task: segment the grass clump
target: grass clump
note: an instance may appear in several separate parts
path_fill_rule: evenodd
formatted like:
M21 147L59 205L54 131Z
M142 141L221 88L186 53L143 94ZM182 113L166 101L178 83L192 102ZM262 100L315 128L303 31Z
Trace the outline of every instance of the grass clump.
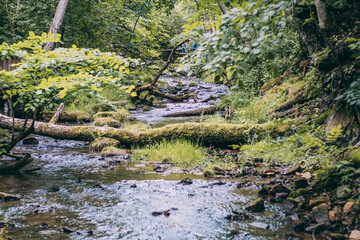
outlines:
M122 128L125 129L133 130L142 129L150 129L151 127L151 126L145 123L141 122L136 122L134 123L125 123Z
M176 166L192 167L204 164L206 160L206 156L205 149L189 141L183 140L172 140L168 141L163 141L150 145L149 145L142 149L138 149L132 156L134 161L146 160L152 162L157 162L161 161L163 162L170 163Z

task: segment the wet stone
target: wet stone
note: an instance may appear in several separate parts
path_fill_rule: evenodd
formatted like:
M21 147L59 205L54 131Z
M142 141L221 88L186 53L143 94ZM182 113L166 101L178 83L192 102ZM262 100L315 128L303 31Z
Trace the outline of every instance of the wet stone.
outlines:
M226 216L226 219L229 220L236 221L249 219L250 217L248 213L244 212L232 211L233 214L230 214Z
M135 184L133 184L129 187L132 188L136 188L138 186Z
M193 181L189 178L185 178L178 183L178 184L187 185L189 185L193 183Z
M59 188L61 187L55 185L51 186L49 189L48 187L48 192L57 192L61 189Z
M254 212L260 212L264 210L265 209L264 204L264 200L262 199L258 199L252 202L244 208L247 210Z
M290 193L290 190L281 184L277 184L275 185L271 188L271 192L276 193Z
M351 211L355 204L354 202L347 202L344 207L343 210L344 213L349 212Z
M267 224L259 222L253 222L249 224L250 226L261 229L269 229L270 226Z
M39 142L36 138L30 137L28 138L22 140L24 141L22 141L24 145L35 145L39 144Z
M340 208L336 207L333 210L329 211L329 220L332 222L342 221L341 220L342 213Z
M46 223L42 223L40 226L41 229L46 229L50 226Z

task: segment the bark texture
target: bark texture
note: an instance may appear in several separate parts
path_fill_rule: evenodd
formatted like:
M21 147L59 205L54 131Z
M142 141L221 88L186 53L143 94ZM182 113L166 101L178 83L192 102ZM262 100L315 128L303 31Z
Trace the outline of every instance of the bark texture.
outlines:
M60 1L56 9L56 13L55 14L51 25L49 31L49 33L53 34L53 39L57 33L59 33L62 26L63 20L64 20L67 7L69 0L60 0ZM54 43L52 42L47 42L44 47L45 50L50 51L54 48Z
M89 141L93 140L93 136L113 138L119 141L124 146L132 146L135 144L146 144L162 140L168 140L180 138L185 139L207 145L222 147L227 147L233 144L243 144L255 136L260 136L269 134L274 136L287 134L292 132L291 127L297 121L293 120L292 122L284 122L280 124L227 124L205 123L189 123L168 125L160 128L137 130L119 129L108 127L80 126L67 126L55 125L38 121L34 125L34 133L55 138L62 139L82 140ZM10 117L0 114L0 127L5 128L11 128L12 120ZM15 119L15 130L21 130L25 122L21 119Z

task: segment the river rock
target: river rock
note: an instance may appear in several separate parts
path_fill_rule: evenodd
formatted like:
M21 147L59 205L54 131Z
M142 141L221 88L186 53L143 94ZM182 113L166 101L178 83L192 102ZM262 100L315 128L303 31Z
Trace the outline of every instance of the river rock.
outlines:
M24 145L35 145L39 144L39 142L36 138L30 137L23 139L23 141L22 141Z
M265 209L264 204L264 200L262 199L257 199L246 206L245 209L253 212L260 212L264 210Z
M290 193L291 191L287 188L281 184L277 184L275 185L271 188L271 192L275 194L278 193Z
M295 189L304 188L308 187L308 183L306 179L302 178L300 179L298 179L294 181L293 185Z
M229 220L237 221L240 220L245 220L250 218L249 214L245 212L232 211L233 214L230 214L226 216L226 219Z
M350 235L349 240L360 240L360 231L358 230L352 230Z
M340 208L336 207L333 210L329 211L329 220L332 222L336 222L341 221L342 212Z
M270 226L267 224L259 222L251 222L253 223L249 223L249 225L256 228L265 229L269 229Z
M330 203L330 199L328 195L322 195L324 196L320 196L316 198L312 199L309 200L309 205L311 209L314 207L315 207L323 203Z
M0 193L0 201L7 202L18 201L21 199L19 198L18 197L14 195L1 192Z
M101 155L104 156L120 156L124 158L125 159L129 158L128 157L128 155L126 151L115 147L113 146L108 146L110 147L106 147L101 151Z
M344 213L348 213L347 212L351 211L355 204L354 202L347 202L344 207L343 210Z
M336 195L338 199L346 199L350 197L352 193L352 191L349 185L346 185L338 187L336 191Z
M313 208L311 214L310 212L310 216L315 222L320 223L330 224L328 208L328 205L324 204L322 204L318 206Z

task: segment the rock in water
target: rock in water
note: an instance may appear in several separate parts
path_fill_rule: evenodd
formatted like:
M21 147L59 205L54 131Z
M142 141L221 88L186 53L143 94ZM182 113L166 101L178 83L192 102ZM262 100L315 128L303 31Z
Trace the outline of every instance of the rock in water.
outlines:
M245 209L253 212L260 212L264 210L265 209L264 204L264 200L262 199L258 199L254 201L245 207Z
M31 137L27 137L29 138L23 139L23 144L26 145L35 145L39 144L39 141L35 138Z

